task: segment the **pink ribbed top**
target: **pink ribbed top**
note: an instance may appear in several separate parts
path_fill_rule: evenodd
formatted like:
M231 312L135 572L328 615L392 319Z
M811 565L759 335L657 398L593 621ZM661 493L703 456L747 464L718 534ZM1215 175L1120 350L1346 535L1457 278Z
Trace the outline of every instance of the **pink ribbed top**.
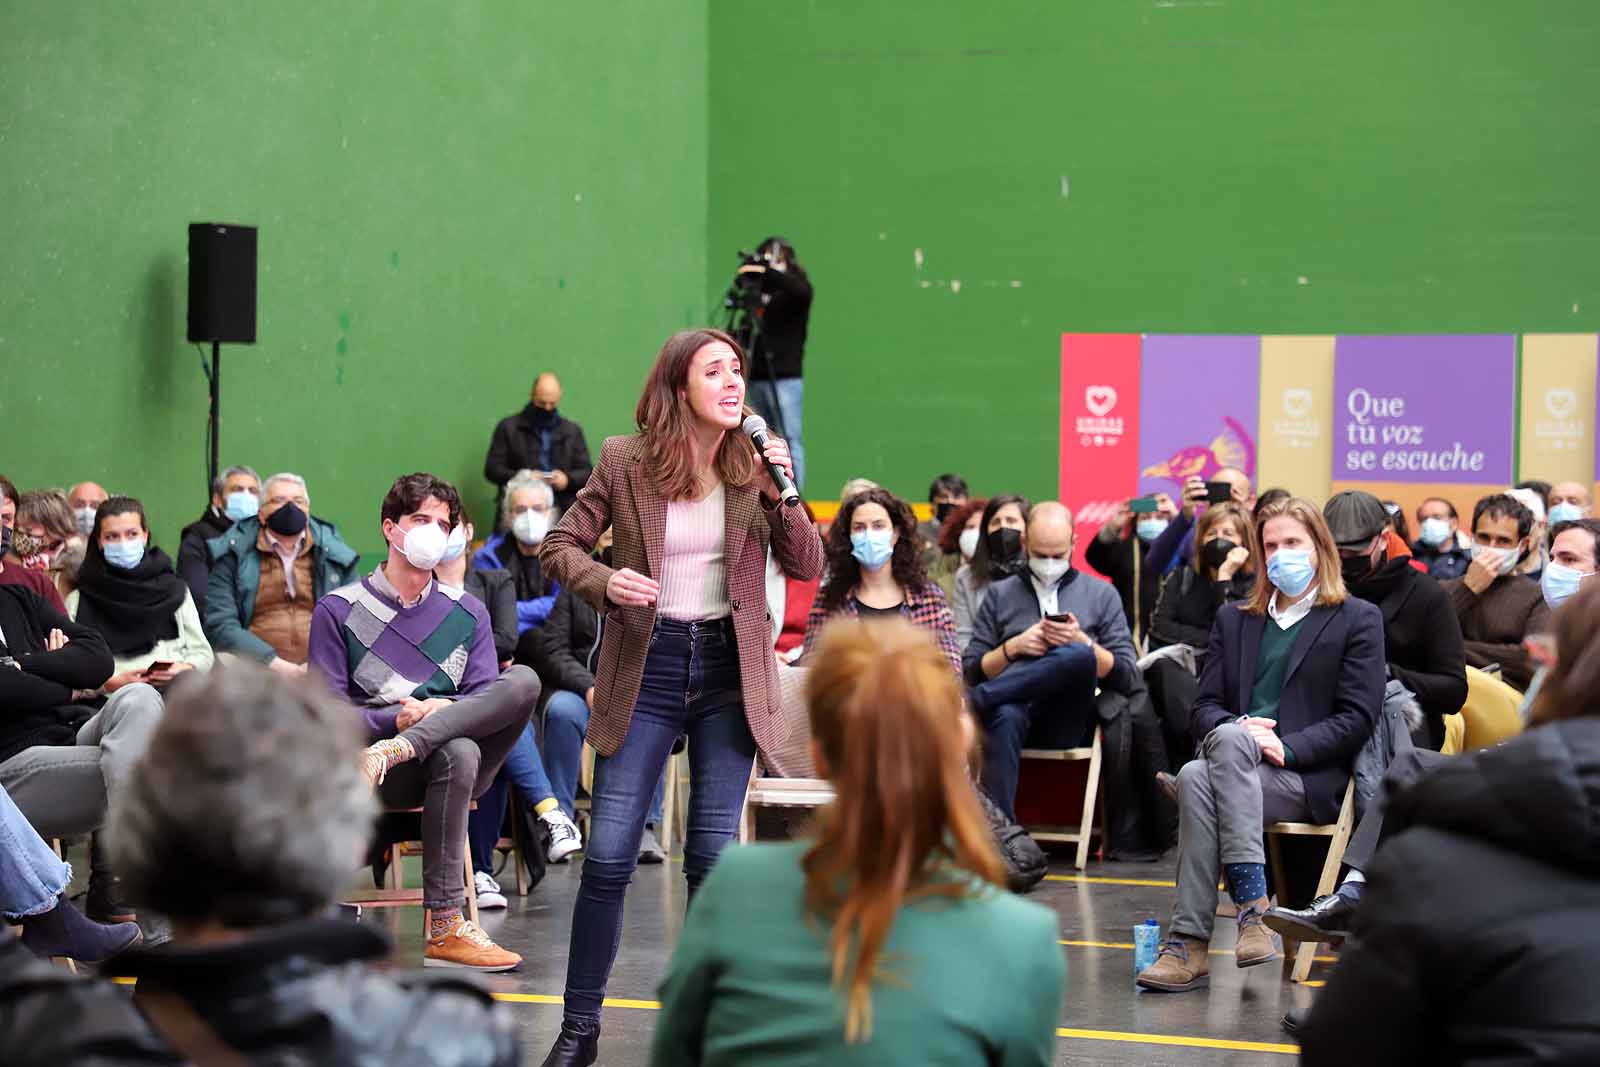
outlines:
M725 518L726 496L721 482L701 501L670 501L668 507L658 609L659 616L680 621L692 621L724 618L730 615L725 558Z

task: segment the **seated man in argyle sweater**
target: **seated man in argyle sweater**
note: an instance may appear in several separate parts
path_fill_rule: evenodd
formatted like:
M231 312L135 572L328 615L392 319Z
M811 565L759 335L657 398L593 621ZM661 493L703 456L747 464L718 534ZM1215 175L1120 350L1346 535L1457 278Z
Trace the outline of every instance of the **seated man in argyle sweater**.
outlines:
M374 572L319 599L311 619L309 662L336 694L360 709L374 743L364 754L364 768L386 808L422 808L426 942L424 964L503 972L520 964L520 956L496 946L478 926L464 919L463 853L470 802L488 788L510 749L529 721L540 691L536 674L520 665L500 674L488 610L472 595L434 581L432 571L443 555L449 531L460 523L461 505L456 488L430 474L418 473L398 478L382 503L381 523L389 554Z

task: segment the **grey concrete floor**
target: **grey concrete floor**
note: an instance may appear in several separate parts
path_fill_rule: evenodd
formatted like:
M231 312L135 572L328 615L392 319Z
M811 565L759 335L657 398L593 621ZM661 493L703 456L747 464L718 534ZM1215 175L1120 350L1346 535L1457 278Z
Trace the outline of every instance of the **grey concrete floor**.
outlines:
M1029 896L1056 911L1069 973L1058 1026L1072 1032L1058 1037L1056 1064L1281 1064L1292 1061L1293 1043L1278 1027L1284 1009L1308 1003L1315 990L1292 986L1279 967L1265 966L1241 972L1232 963L1233 924L1220 919L1213 948L1211 988L1185 994L1161 995L1136 991L1132 981L1132 926L1150 917L1166 922L1173 898L1174 861L1151 864L1090 863L1081 880L1064 853L1053 857L1051 876ZM525 956L520 971L488 979L496 992L516 995L506 1004L521 1026L525 1062L538 1065L558 1029L570 919L580 871L577 861L554 868L527 898L516 897L510 872L502 872L511 907L483 913L484 926L500 943ZM628 896L624 935L608 996L622 1000L653 1001L664 964L676 941L685 903L681 865L640 867ZM606 1007L600 1063L614 1067L646 1064L655 1013L651 1007ZM416 907L369 909L363 921L378 924L396 939L396 964L414 966L421 956L421 913ZM1329 966L1320 963L1311 978L1324 978ZM1271 1049L1242 1048L1233 1043L1259 1043Z

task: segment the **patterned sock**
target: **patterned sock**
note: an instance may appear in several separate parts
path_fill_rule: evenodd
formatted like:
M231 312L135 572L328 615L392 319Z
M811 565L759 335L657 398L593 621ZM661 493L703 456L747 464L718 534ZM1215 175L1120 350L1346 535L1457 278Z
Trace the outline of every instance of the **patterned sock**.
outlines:
M1265 865L1260 863L1229 863L1224 866L1226 882L1232 899L1236 905L1242 908L1248 904L1266 896Z
M429 940L436 940L453 930L461 921L462 913L459 907L432 910L430 916L428 934Z

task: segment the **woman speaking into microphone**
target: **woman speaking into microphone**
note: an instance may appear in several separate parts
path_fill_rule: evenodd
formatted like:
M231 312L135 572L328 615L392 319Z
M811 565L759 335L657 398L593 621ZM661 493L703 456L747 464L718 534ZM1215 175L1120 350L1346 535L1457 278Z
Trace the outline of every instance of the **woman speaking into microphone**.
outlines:
M735 835L757 747L776 746L786 737L764 597L767 547L789 577L806 582L820 573L821 543L803 508L783 506L765 462L793 476L788 446L772 437L760 453L740 429L746 413L742 351L732 337L716 329L680 331L665 342L648 376L635 412L638 434L607 439L591 477L540 551L546 571L606 617L586 739L598 754L593 778L591 827L573 919L562 1031L544 1064L587 1065L596 1060L601 1004L620 940L624 893L634 871L647 808L675 738L686 732L692 779L684 867L690 898L723 848ZM606 527L614 529L611 567L590 556Z

